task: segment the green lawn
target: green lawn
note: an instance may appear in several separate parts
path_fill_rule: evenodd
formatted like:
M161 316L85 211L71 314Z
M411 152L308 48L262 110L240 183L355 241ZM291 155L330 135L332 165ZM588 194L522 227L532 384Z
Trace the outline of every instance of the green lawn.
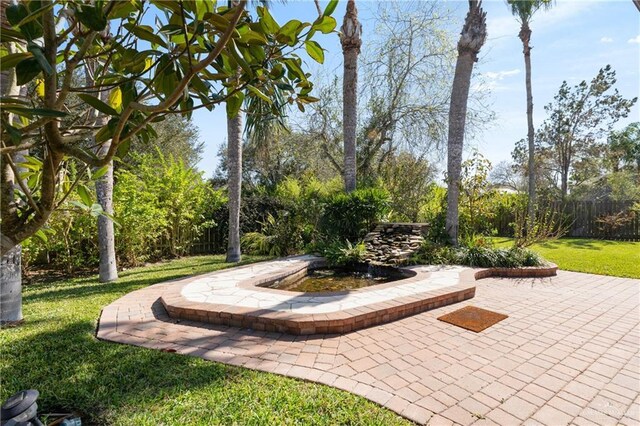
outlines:
M623 277L640 278L640 242L612 241L570 238L565 238L534 245L530 248L537 252L546 259L557 264L561 269L582 272ZM509 246L513 241L505 238L497 238L494 240L498 246Z
M94 278L82 278L28 286L24 291L24 326L0 330L0 396L2 400L18 390L36 387L40 392L40 413L75 412L83 416L83 424L116 425L201 425L224 424L255 425L290 424L373 424L383 425L409 424L402 418L360 397L326 386L206 361L196 358L130 346L98 341L95 337L95 329L101 308L128 292L161 281L228 267L221 256L200 256L124 271L118 283L101 284ZM262 258L246 256L246 261L256 261Z

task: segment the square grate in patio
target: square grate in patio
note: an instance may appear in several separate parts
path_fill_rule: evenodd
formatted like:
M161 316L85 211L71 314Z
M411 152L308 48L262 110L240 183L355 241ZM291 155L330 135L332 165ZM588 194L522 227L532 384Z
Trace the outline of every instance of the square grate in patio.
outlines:
M472 306L467 306L439 317L437 319L444 322L461 327L470 331L479 332L509 317L506 315L483 309Z

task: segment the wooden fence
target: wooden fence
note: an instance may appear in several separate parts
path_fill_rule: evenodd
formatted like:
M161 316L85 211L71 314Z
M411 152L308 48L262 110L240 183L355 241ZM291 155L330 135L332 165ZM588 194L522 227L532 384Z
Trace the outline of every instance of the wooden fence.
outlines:
M631 209L635 201L576 201L562 202L558 201L550 203L547 208L562 213L569 228L566 236L571 237L624 240L640 240L640 212L633 213ZM513 224L515 220L514 213L505 211L493 219L493 225L499 236L513 237Z

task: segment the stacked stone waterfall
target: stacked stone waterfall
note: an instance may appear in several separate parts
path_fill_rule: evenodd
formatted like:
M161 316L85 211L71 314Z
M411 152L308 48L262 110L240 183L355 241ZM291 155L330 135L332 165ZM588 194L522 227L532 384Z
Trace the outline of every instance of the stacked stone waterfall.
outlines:
M394 266L400 264L407 259L420 248L424 240L424 236L428 229L428 225L423 223L378 223L375 227L373 231L366 235L364 239L366 250L364 257L364 262L374 265L389 265Z

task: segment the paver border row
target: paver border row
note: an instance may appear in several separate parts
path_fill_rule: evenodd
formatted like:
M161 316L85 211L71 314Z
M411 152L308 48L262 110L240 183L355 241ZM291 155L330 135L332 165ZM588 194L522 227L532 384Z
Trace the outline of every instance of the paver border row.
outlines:
M224 304L215 304L189 300L182 295L182 289L190 280L181 285L170 286L159 298L171 318L272 332L278 332L296 335L308 335L333 333L342 334L386 323L423 312L463 301L475 297L475 280L495 276L520 277L548 277L556 274L557 265L550 265L543 267L515 268L493 268L463 271L460 275L458 284L372 304L335 312L315 314L305 314L276 310L253 308ZM305 293L276 290L258 286L296 275L322 264L322 260L313 259L300 266L289 267L284 270L242 281L239 286L266 292L274 292L300 295ZM387 288L428 279L430 274L409 269L398 268L415 276L394 282L370 287L380 289L382 285ZM320 298L342 295L349 292L326 292L313 295ZM363 292L368 290L362 289L354 292Z

